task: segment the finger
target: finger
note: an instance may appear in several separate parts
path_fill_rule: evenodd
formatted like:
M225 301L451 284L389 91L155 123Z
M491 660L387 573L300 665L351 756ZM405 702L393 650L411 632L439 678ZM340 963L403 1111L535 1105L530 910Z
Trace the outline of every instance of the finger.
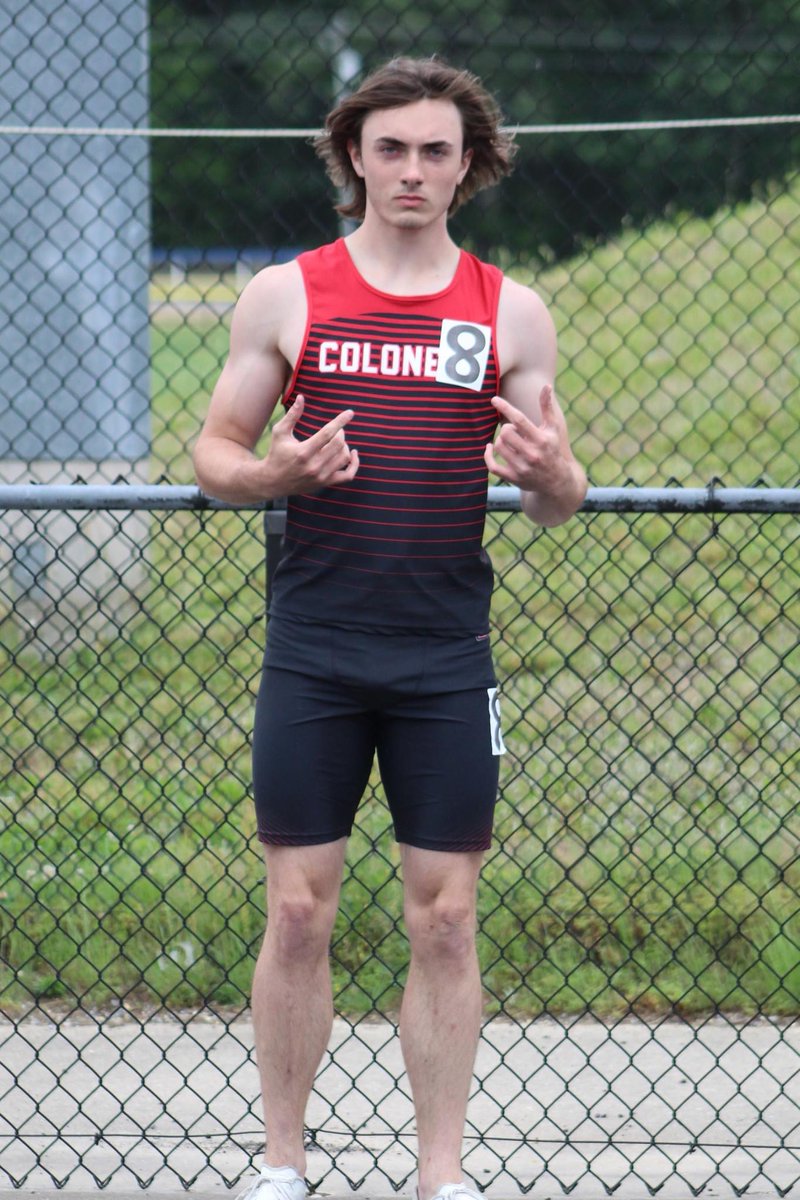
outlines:
M489 442L486 446L484 453L484 460L489 472L503 479L510 481L511 477L504 464L500 463L495 456L493 443Z
M358 451L353 449L349 453L350 455L349 462L340 473L337 482L344 482L353 478L356 474L360 465Z
M495 440L495 449L503 458L507 458L511 455L523 455L530 450L531 446L536 444L536 439L540 436L535 426L531 425L531 427L523 431L512 425L506 425L500 431Z
M339 430L332 441L314 446L312 439L307 439L302 445L301 453L311 474L322 484L340 482L341 473L348 471L352 463L352 457L355 452L346 442L343 431Z
M304 397L298 393L291 405L286 411L279 424L291 431L299 420L302 414L304 406Z
M334 440L339 433L353 418L355 414L353 409L347 409L328 422L306 440L310 447L321 447Z
M523 430L534 427L532 422L516 407L500 396L495 396L491 401L503 418L518 429Z
M546 424L553 424L555 421L555 411L553 389L548 385L544 385L540 393L539 399L542 422Z
M349 453L348 461L342 466L330 473L327 481L329 486L345 483L354 477L358 470L360 463L357 451L351 450Z
M304 446L304 451L311 456L322 472L332 473L344 468L349 464L353 451L346 441L344 432L340 428L330 441L315 443L313 439L308 439Z
M304 400L303 396L297 396L289 407L275 424L272 433L273 439L293 439L295 429L302 415L304 408Z

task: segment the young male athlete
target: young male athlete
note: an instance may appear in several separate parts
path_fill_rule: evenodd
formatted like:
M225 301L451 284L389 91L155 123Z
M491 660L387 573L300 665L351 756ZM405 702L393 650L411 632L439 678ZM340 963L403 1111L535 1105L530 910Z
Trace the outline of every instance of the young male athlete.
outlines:
M448 232L448 214L477 191L508 173L513 148L493 100L475 77L436 60L397 59L379 69L331 112L318 147L336 184L349 186L353 198L339 210L362 221L351 235L256 275L236 306L228 355L194 454L198 481L207 493L235 503L289 497L284 556L276 573L253 739L254 784L258 831L266 856L268 922L253 984L253 1018L267 1137L264 1166L246 1194L259 1200L300 1200L305 1195L303 1117L318 1066L328 1043L333 1015L328 958L348 835L376 753L401 855L410 965L400 1018L401 1045L413 1094L419 1147L418 1200L466 1200L477 1195L461 1174L461 1144L481 1018L481 987L475 948L477 878L491 832L503 742L488 637L492 568L482 546L488 472L521 488L523 509L536 524L557 525L575 514L585 496L586 478L571 452L564 418L552 391L557 349L552 321L538 295L456 247ZM263 457L254 450L281 396L285 407Z

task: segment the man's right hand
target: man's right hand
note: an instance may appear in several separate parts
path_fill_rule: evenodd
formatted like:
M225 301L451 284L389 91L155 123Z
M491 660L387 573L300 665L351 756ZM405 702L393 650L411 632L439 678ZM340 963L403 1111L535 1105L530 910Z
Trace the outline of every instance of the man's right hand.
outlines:
M299 394L289 410L273 427L269 450L261 465L265 475L269 480L269 492L273 495L289 495L312 492L349 481L356 475L359 467L358 452L347 445L344 429L355 415L352 409L345 410L305 440L296 437L294 431L304 409L304 398Z

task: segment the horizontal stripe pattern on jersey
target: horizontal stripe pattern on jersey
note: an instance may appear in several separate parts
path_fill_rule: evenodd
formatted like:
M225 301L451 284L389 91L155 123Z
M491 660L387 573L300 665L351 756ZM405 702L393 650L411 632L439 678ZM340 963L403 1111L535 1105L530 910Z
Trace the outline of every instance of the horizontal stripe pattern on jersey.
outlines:
M452 284L436 295L397 298L372 289L357 272L342 240L300 257L309 311L304 347L285 399L288 408L301 393L306 403L295 434L303 440L350 407L356 414L346 429L347 444L359 452L360 467L348 483L289 498L284 555L275 577L271 612L343 625L351 623L437 631L481 633L487 629L492 582L492 566L482 546L488 478L483 454L496 429L497 413L491 401L499 386L494 333L502 273L463 251Z

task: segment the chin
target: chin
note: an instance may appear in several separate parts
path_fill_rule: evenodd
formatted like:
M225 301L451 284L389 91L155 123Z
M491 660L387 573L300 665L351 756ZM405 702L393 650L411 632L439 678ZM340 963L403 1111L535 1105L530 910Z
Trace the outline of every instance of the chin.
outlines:
M426 227L431 221L430 214L426 215L419 212L403 212L394 214L391 222L395 228L406 229L414 229Z

